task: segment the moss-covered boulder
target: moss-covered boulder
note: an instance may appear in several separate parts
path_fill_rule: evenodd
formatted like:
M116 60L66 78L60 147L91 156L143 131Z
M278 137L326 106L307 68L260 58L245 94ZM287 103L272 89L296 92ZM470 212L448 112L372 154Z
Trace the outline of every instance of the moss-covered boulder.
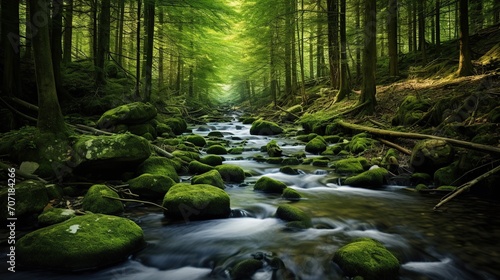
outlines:
M366 133L361 133L352 137L352 139L347 143L346 148L349 151L354 154L358 154L363 152L367 150L374 144L375 140L370 138L368 134Z
M283 158L282 162L280 162L284 165L298 165L302 163L302 159L300 159L294 156L289 157Z
M286 184L280 181L271 178L266 176L262 176L262 177L258 179L256 183L255 182L254 190L261 191L267 193L275 193L280 194L287 188Z
M293 168L289 166L284 166L280 168L279 171L285 174L292 175L299 175L299 174L298 170Z
M70 209L54 208L50 208L41 213L38 217L38 221L40 225L45 226L56 224L64 221L74 217L76 216L75 211L75 210Z
M228 152L230 154L235 155L239 155L243 153L244 149L244 148L240 146L241 147L234 147L229 149Z
M30 267L46 269L73 271L93 269L110 265L126 260L131 254L143 248L145 243L142 229L131 220L124 218L99 214L87 214L72 218L63 222L46 227L27 234L16 242L16 253L20 264L24 267Z
M107 196L115 198L119 198L119 195L114 191L108 187L104 185L99 184L97 185L93 185L87 192L82 201L82 206L85 211L89 211L93 213L110 214L116 214L120 213L124 211L124 207L121 201L104 197Z
M361 276L364 280L393 279L397 279L400 265L398 259L379 242L375 240L367 238L363 238L346 245L337 250L333 257L333 261L338 264L346 276L350 277Z
M199 160L200 158L199 154L197 152L182 150L176 150L171 153L176 157L179 158L186 162L190 162L194 160Z
M234 165L227 164L223 164L223 165L216 166L216 170L220 173L222 178L223 178L224 182L240 183L244 181L245 177L245 173L243 169L241 167Z
M10 196L11 198L15 198L15 217L32 214L39 214L49 202L49 198L46 191L45 185L41 181L27 180L15 185L15 196ZM5 221L7 217L13 217L8 212L8 202L12 200L9 199L9 188L0 188L0 197L3 206L0 209L1 218Z
M460 179L461 175L458 167L459 163L457 160L450 165L441 168L437 170L434 174L434 183L439 186L446 185L458 185L460 182L459 177Z
M395 116L392 120L392 124L395 126L402 125L413 125L419 121L424 115L430 107L429 101L411 95L406 97L404 101L399 106Z
M282 193L282 197L287 200L292 201L297 201L301 199L302 197L299 192L298 193L295 189L288 187L284 189Z
M297 105L295 105L287 109L286 111L281 114L281 119L284 121L293 121L297 119L297 115L303 112L303 107L299 104Z
M377 167L378 168L373 168L360 174L353 176L347 178L344 182L344 184L354 187L373 188L377 188L382 186L385 182L385 178L388 174L388 172L385 168Z
M185 120L179 117L171 117L169 118L163 119L162 122L170 127L175 135L180 135L186 131L187 129L187 124Z
M193 135L189 135L186 137L186 141L191 143L199 147L203 147L206 145L206 141L204 137L200 135L194 134Z
M173 179L165 175L151 174L146 173L134 178L127 181L128 187L132 193L136 194L144 198L158 199L163 198L167 191L176 183Z
M232 268L231 275L231 279L238 280L250 279L253 274L263 267L263 265L262 261L254 259L246 259L239 262Z
M452 163L454 156L454 151L453 147L443 140L427 139L418 142L413 149L412 154L410 161L411 166L418 172L423 172L432 174L435 171L440 168L448 165Z
M149 133L153 138L156 138L157 136L157 132L154 126L150 123L143 123L145 124L129 125L128 127L128 131L133 134L141 136L143 136Z
M215 144L217 145L213 145L208 148L207 149L206 151L208 154L223 155L228 153L226 148L221 145Z
M279 125L273 122L260 119L253 122L251 127L250 130L250 134L253 135L275 135L280 134L284 131L283 130Z
M157 110L152 104L139 102L135 102L128 104L122 105L110 110L106 111L100 118L97 122L97 125L101 128L109 128L118 124L139 124L144 123L155 118L157 114Z
M169 177L175 181L175 182L179 182L179 177L176 171L175 164L170 160L166 158L156 156L152 156L147 159L139 166L138 171L139 174L147 174L145 173L156 175L161 175Z
M214 169L214 167L210 165L202 163L198 161L194 160L195 161L191 161L188 166L189 172L192 174L201 174L209 171Z
M85 135L79 136L73 144L74 158L74 164L81 168L85 169L89 168L95 170L121 170L126 169L132 166L137 166L151 155L149 142L144 138L131 134L127 133L125 134L118 134L110 136L95 136Z
M224 136L224 134L222 132L218 131L212 131L208 133L208 137L221 138L225 137Z
M178 220L182 219L186 221L193 220L198 220L222 218L227 218L231 212L230 207L230 199L228 194L219 188L211 185L203 184L198 184L192 185L183 183L179 183L170 188L163 200L163 206L169 210L164 212L164 215L168 218Z
M215 166L222 165L222 163L224 160L225 159L221 156L217 155L207 155L203 157L202 156L199 161L205 164L212 165L210 166Z
M243 116L245 117L240 117L239 121L240 120L243 124L251 124L257 120L259 118L255 117L249 116Z
M265 159L266 163L273 164L282 164L283 162L283 158L279 157L270 157Z
M326 150L326 149L328 145L322 136L317 136L311 140L307 143L305 147L305 151L314 154L319 154Z
M266 148L267 154L271 157L278 157L282 156L282 151L280 147L278 145L276 141L277 140L271 140L268 144L267 142Z
M330 161L329 159L325 158L313 158L312 163L313 166L322 167L327 167L329 165Z
M351 174L360 173L364 171L365 167L368 163L365 157L357 157L355 158L349 158L343 159L333 162L332 166L334 167L336 172L340 174Z
M194 184L207 184L223 189L225 188L224 182L220 174L217 170L211 170L209 171L199 175L193 176L192 180L191 178L191 182L194 186Z
M285 221L290 222L286 225L289 227L302 228L307 228L312 227L311 219L305 212L298 208L288 204L282 204L278 206L276 213L276 217Z

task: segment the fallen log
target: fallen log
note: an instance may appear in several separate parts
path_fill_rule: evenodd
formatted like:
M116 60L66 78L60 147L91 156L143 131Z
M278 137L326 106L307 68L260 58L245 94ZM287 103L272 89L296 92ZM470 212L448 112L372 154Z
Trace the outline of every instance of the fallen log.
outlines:
M500 148L492 146L486 145L465 141L449 138L425 134L394 131L381 129L349 123L341 120L340 119L337 123L341 126L349 129L368 132L372 134L384 136L395 137L407 138L414 139L431 139L442 140L447 142L452 145L459 147L466 148L487 153L492 153L500 157Z

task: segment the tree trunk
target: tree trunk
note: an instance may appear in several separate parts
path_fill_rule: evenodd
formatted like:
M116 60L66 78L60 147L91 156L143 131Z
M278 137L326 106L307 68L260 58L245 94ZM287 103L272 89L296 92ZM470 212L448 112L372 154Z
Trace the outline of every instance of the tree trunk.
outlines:
M107 59L109 54L110 30L110 0L101 0L101 7L99 16L98 35L98 49L96 61L96 85L99 86L105 84L105 62Z
M413 15L413 2L411 1L407 1L406 9L407 11L407 15L408 35L408 52L410 52L414 51L413 46L413 21L412 23Z
M62 26L63 0L52 0L52 9L51 32L51 48L52 60L54 75L58 96L60 101L63 101L65 99L66 95L65 91L62 85L61 71L62 55Z
M375 78L376 69L376 0L365 0L364 34L363 61L363 82L360 95L359 104L364 104L363 113L370 114L375 111L376 101L375 94L376 96L376 76Z
M25 23L25 32L26 36L25 51L23 58L28 61L32 61L32 55L31 38L32 30L31 25L31 21L29 15L29 1L26 1L26 5L25 16L26 14Z
M340 72L340 87L339 92L337 96L337 102L347 97L351 89L350 86L348 72L347 47L346 24L346 0L340 0L340 40L341 50L340 57L341 61Z
M419 0L418 3L418 31L419 51L420 51L422 55L423 63L425 64L427 60L426 55L426 51L425 30L425 0Z
M316 4L317 6L317 14L316 21L317 19L317 24L316 28L317 32L316 59L316 73L317 77L323 77L324 73L323 68L324 70L324 48L323 43L324 45L323 38L323 23L321 22L322 16L321 12L322 14L321 0L317 0Z
M136 98L140 98L140 89L141 71L140 73L141 65L141 14L142 0L138 0L137 3L137 15L136 36L136 79L135 92L135 96Z
M493 6L493 10L492 8L493 14L493 24L495 24L500 23L500 0L492 0L494 1Z
M328 28L328 47L330 70L330 79L331 87L338 89L339 87L339 57L340 59L339 50L339 37L338 33L339 29L338 14L338 0L327 0L327 6Z
M36 27L36 36L32 37L37 86L38 96L38 103L39 109L37 127L41 133L66 133L66 126L61 111L58 100L52 62L52 57L46 54L50 51L49 25L48 24L49 14L47 0L30 0L30 13L33 26ZM41 19L48 20L42 23Z
M468 0L459 0L459 8L460 30L460 48L459 67L457 72L458 76L468 76L473 75L473 66L471 60L471 54L469 42L469 34L468 11Z
M441 5L440 0L436 0L435 7L435 39L436 51L438 54L439 55L440 54L441 36L441 15L440 11Z
M117 35L115 47L116 46L115 54L116 52L116 61L118 65L123 66L123 41L125 9L125 0L120 0L118 10L119 8L118 14L119 12L118 23Z
M481 28L482 30L484 22L483 7L483 0L469 0L470 2L470 16L471 20L470 28L472 33L477 33Z
M390 76L398 76L398 48L397 44L398 40L397 35L398 37L397 30L397 12L398 0L389 0L388 13L387 25L388 35L388 42L389 64L389 72Z
M285 87L285 94L292 94L292 70L291 66L292 60L292 40L294 35L295 27L294 29L292 7L290 6L294 4L295 0L286 0L285 3L285 17L284 52L284 65Z
M142 99L146 102L149 102L151 97L152 87L152 75L153 53L154 35L155 13L155 0L148 0L145 2L147 11L148 18L147 23L147 33L146 52L145 87L144 98Z
M355 9L356 19L355 26L357 31L356 38L356 75L358 80L358 82L361 76L361 43L359 31L361 27L361 0L356 0L356 5Z
M158 76L158 85L160 89L164 87L164 57L163 35L164 23L164 12L163 7L159 7L159 21L158 38L159 42L160 40L159 53Z
M10 0L1 0L1 41L3 53L3 69L2 84L1 88L2 90L1 94L5 96L19 96L21 91L20 70L20 52L19 19L19 2Z
M71 62L72 56L72 44L73 24L72 26L73 18L73 0L67 0L67 2L66 6L64 10L64 35L63 58L63 63L67 64Z
M299 30L299 21L297 18L297 33L298 47L299 63L300 67L301 83L300 92L301 90L302 104L306 104L307 100L305 90L305 64L304 59L305 61L304 50L304 0L301 0L301 11L302 9L301 16L301 27Z

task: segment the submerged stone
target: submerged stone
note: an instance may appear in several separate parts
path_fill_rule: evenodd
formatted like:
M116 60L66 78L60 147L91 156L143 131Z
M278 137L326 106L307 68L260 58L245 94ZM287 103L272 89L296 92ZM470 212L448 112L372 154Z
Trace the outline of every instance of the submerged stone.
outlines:
M303 228L307 228L312 227L311 219L305 212L298 208L294 206L287 204L282 204L277 207L276 216L281 219L288 222L287 227Z
M128 104L122 105L110 110L106 111L97 122L97 125L101 128L109 128L118 124L139 124L144 123L156 117L157 113L156 108L152 104L139 102L136 102Z
M388 173L388 172L385 168L377 167L379 168L374 168L357 175L347 178L344 182L345 185L349 185L353 187L376 188L382 186Z
M346 245L342 247L334 253L333 261L338 264L346 276L352 277L359 276L366 280L391 279L397 279L400 265L398 259L379 242L369 238L363 238Z
M273 122L267 121L260 119L253 122L251 127L250 130L250 134L253 135L275 135L280 134L284 131L283 130L279 125Z
M280 194L287 188L286 184L280 181L271 178L266 176L262 176L264 177L259 178L255 184L254 189L254 190L261 191L267 193L275 193Z
M72 218L61 223L56 224L31 232L19 239L16 245L19 262L23 267L29 267L53 270L75 271L93 269L110 265L126 260L129 255L143 248L145 243L142 229L131 220L119 217L99 214L87 214Z
M234 266L231 272L231 279L240 280L246 279L250 279L253 274L263 267L263 265L262 261L254 259L247 259L239 262Z
M224 218L229 217L231 211L230 206L230 199L228 194L219 188L208 184L197 184L193 185L184 183L179 183L170 188L163 200L163 204L161 204L169 210L164 212L164 215L169 218L177 220L183 219L187 222L190 220L198 220Z

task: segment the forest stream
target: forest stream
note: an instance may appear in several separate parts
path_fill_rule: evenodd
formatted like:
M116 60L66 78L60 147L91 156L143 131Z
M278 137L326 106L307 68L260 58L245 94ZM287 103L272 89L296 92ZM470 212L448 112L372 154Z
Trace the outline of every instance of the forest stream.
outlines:
M226 185L226 192L230 195L232 213L230 218L201 221L185 221L167 225L163 214L154 207L129 207L124 214L137 223L144 231L147 247L122 263L100 270L71 275L71 279L170 279L230 279L229 268L242 259L256 257L271 258L277 255L298 279L344 279L340 270L332 261L333 252L357 237L368 237L378 240L396 256L401 264L400 279L497 279L499 274L497 244L500 233L500 221L497 217L500 207L497 203L469 196L460 198L435 213L432 209L441 196L427 196L406 190L405 186L387 185L377 190L372 190L339 185L331 169L308 166L295 166L299 171L299 175L289 175L279 172L280 165L256 162L251 158L261 153L260 148L273 139L277 141L285 155L304 150L304 145L293 139L250 135L250 125L243 125L234 114L234 121L226 123L207 123L211 130L221 131L230 146L238 146L245 140L244 153L239 155L226 155L224 164L237 165L254 175L241 184ZM276 195L260 193L253 190L253 183L263 175L280 180L300 193L304 197L293 205L303 210L312 217L313 228L297 230L285 227L285 222L273 216L279 204L291 203ZM8 279L68 279L68 274L43 271L18 271ZM251 279L278 279L270 265L265 265ZM193 125L192 130L205 137L209 131L200 131ZM182 181L190 180L189 176L183 176Z

